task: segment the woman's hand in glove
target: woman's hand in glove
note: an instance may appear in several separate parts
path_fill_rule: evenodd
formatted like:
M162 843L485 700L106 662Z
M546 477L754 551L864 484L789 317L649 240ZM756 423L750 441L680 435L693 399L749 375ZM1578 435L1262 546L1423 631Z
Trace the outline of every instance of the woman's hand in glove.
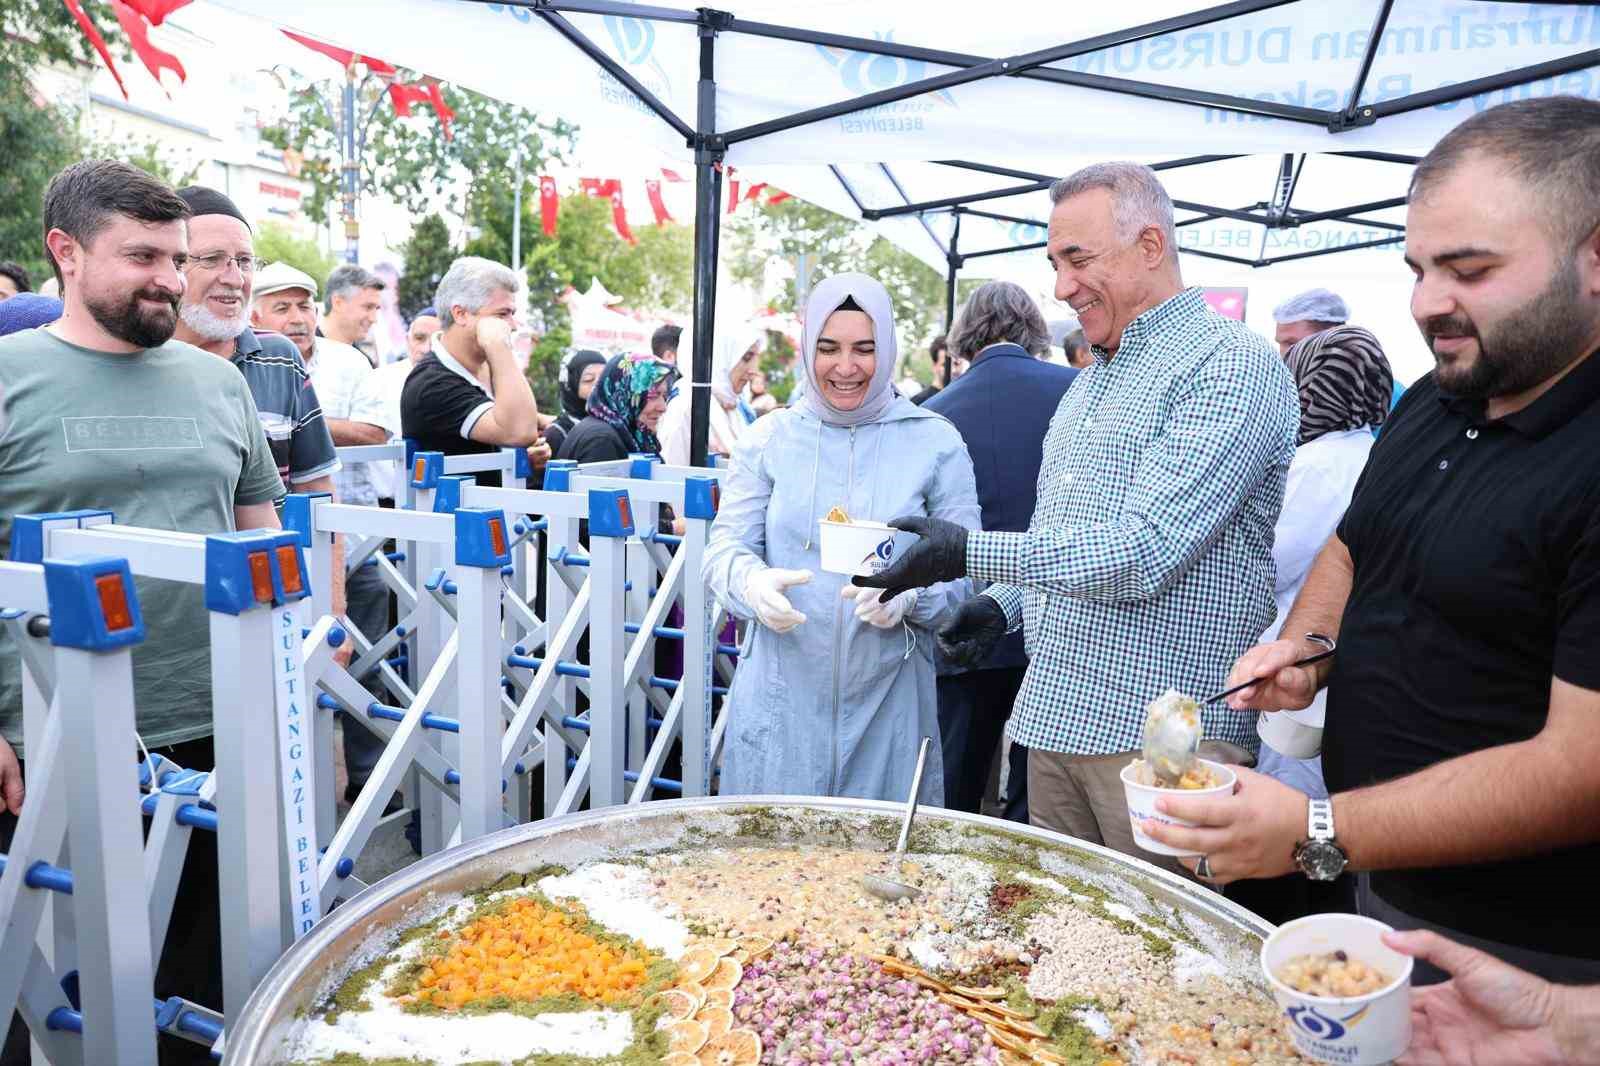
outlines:
M934 624L940 653L953 664L961 667L974 668L982 663L1007 632L1007 620L1003 609L993 597L981 594L969 598L943 612Z
M880 590L849 585L845 585L841 590L841 597L855 602L854 612L857 618L877 628L891 629L899 625L905 615L915 604L918 590L910 590L884 601Z
M752 571L746 579L744 589L744 599L761 623L776 633L785 633L806 621L806 615L795 609L785 592L791 586L809 582L813 576L811 571L762 567Z

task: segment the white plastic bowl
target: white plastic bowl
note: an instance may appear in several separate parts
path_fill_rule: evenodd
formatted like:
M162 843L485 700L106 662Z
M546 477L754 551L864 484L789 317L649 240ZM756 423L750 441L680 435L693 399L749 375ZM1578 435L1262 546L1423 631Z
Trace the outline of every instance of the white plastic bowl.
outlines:
M1123 768L1120 774L1125 790L1127 805L1135 843L1142 849L1158 854L1182 857L1198 856L1200 852L1179 848L1154 840L1143 833L1140 826L1141 821L1147 819L1170 825L1194 827L1195 823L1159 812L1154 805L1157 797L1165 795L1188 798L1199 797L1224 796L1232 793L1237 778L1234 770L1225 764L1203 759L1196 760L1208 767L1221 779L1222 783L1205 789L1175 789L1142 784L1133 775L1140 761L1136 759Z
M845 523L822 519L820 523L820 566L824 571L845 575L874 576L888 567L898 555L919 538L915 534L899 531L883 523L861 520Z
M1311 915L1282 924L1261 946L1261 966L1278 1003L1288 1019L1290 1032L1299 1052L1316 1061L1351 1066L1375 1066L1395 1060L1406 1050L1411 1038L1411 1011L1410 994L1413 959L1386 946L1380 934L1394 930L1384 923L1358 915L1332 913ZM1356 997L1323 997L1298 992L1278 979L1276 972L1294 956L1343 950L1350 956L1393 976L1392 982L1377 991Z

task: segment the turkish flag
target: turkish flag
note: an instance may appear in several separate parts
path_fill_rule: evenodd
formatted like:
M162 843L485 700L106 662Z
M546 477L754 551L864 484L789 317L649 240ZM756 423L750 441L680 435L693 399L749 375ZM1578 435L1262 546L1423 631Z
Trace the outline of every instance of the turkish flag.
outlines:
M103 37L91 19L83 9L79 0L62 0L73 16L79 27L107 67L126 101L128 94Z
M662 197L660 180L646 179L645 186L655 217L657 225L662 225L673 220Z
M686 179L673 170L662 168L661 173L664 179L670 182L684 182Z
M742 199L740 192L740 180L729 176L728 181L728 200L726 212L730 214L733 213Z
M415 85L394 81L389 84L388 90L396 115L403 117L412 117L411 103L429 103L430 99L426 89Z
M540 213L543 232L546 237L554 237L556 233L559 208L559 198L555 181L552 177L546 175L539 178L540 201Z
M112 0L113 10L119 23L127 36L132 48L156 81L160 83L162 69L173 69L181 83L186 80L186 72L178 57L154 46L149 39L149 27L142 13L123 0Z
M637 245L637 240L631 231L626 216L620 182L614 181L610 197L612 208L613 223L620 237L632 245Z
M442 94L442 90L438 82L429 80L427 84L427 95L441 125L446 141L453 140L453 121L455 114L453 110L446 105Z
M773 192L773 195L768 198L767 202L768 206L776 205L792 197L792 194L780 190Z
M743 198L744 200L753 201L758 201L763 190L767 188L767 183L756 183L747 190Z
M360 62L375 74L393 76L398 72L393 65L369 56L359 54L286 30L281 31L291 39L308 48L336 61L342 66L347 67L354 62Z
M118 0L143 16L152 26L159 26L168 14L192 2L192 0Z
M584 177L579 182L580 191L586 196L609 197L611 190L619 184L617 179L603 179Z

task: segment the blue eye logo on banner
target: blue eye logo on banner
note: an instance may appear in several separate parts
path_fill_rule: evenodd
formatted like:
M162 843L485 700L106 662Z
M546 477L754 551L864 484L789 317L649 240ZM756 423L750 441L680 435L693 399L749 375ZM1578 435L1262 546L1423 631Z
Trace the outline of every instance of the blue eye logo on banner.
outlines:
M1044 226L1033 223L1020 223L1013 223L1008 232L1008 237L1012 246L1020 246L1040 243L1047 239L1047 230Z
M815 45L817 51L838 74L842 85L853 94L863 95L910 84L929 78L931 74L925 61L895 56ZM841 117L839 121L844 132L862 132L891 133L922 130L925 116L942 107L955 108L960 106L947 89L883 105ZM886 43L893 43L893 32L874 33L875 38Z
M635 69L633 74L645 88L670 105L673 100L672 84L666 70L655 54L656 30L650 21L631 17L605 16L603 22L617 57L624 64ZM609 102L647 114L653 114L646 105L616 79L602 69L598 71L601 97Z
M625 63L636 66L642 64L650 57L655 39L655 29L649 22L635 18L612 16L606 16L603 21L619 56Z

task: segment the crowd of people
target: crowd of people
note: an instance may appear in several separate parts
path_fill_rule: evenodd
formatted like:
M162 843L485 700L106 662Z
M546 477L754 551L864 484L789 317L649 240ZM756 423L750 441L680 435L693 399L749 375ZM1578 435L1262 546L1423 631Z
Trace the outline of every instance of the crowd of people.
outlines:
M922 784L922 802L979 812L992 788L1005 815L1137 856L1219 890L1275 922L1318 910L1357 910L1402 930L1390 942L1418 959L1419 992L1416 1062L1565 1061L1600 1041L1596 997L1575 986L1600 981L1600 927L1591 916L1588 870L1600 856L1600 729L1600 358L1600 104L1563 96L1493 107L1456 127L1415 168L1405 237L1412 313L1437 365L1407 390L1338 294L1315 288L1277 307L1272 341L1214 312L1182 278L1170 199L1152 170L1133 163L1098 163L1054 183L1046 248L1057 295L1077 322L1048 324L1027 291L1006 281L980 286L931 349L934 382L916 393L895 379L903 363L889 292L861 273L821 279L806 296L794 392L783 406L766 390L759 328L718 322L708 383L681 379L691 335L663 325L646 352L571 351L559 369L557 410L542 412L514 346L519 278L503 263L456 259L408 330L405 358L381 364L366 347L385 281L354 264L325 281L256 256L250 222L224 193L197 185L178 190L119 162L85 161L58 174L45 196L45 249L60 297L40 295L22 269L0 263L0 552L15 514L106 507L123 523L203 533L280 525L274 505L290 490L386 507L402 492L388 469L339 462L335 448L404 438L449 455L524 448L536 472L552 458L598 461L645 453L689 463L694 389L709 390L709 449L729 465L701 576L735 621L741 661L728 695L721 792L904 798L924 735L941 742ZM199 589L140 578L148 638L133 655L138 728L148 749L196 770L212 766L208 642ZM1137 848L1118 773L1140 750L1145 705L1168 688L1200 697L1242 684L1226 701L1205 704L1203 755L1236 767L1240 786L1227 798L1165 798L1160 809L1195 826L1147 822L1141 832L1199 856L1172 860ZM155 993L207 1000L218 984L214 837L196 834L179 892L184 911L162 954ZM819 521L834 510L917 534L915 542L877 576L846 578L819 567ZM0 630L0 851L26 801L19 654ZM334 610L367 634L386 629L392 605L377 573L335 566ZM361 790L382 749L363 729L343 730L348 797ZM1321 757L1300 758L1273 745L1284 711L1321 732ZM1331 660L1296 665L1331 644Z

